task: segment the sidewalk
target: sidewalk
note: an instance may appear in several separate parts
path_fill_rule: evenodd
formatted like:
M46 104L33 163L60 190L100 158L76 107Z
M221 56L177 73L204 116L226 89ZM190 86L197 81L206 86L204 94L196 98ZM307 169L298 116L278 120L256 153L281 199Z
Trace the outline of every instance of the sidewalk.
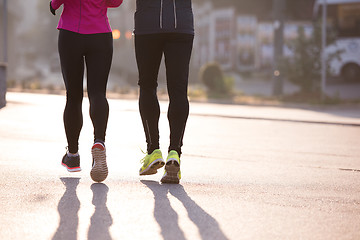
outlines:
M235 80L235 88L245 94L249 95L271 97L273 94L273 84L272 80L248 79L243 79L240 75L232 74ZM328 80L326 86L325 91L328 96L335 97L345 100L360 100L360 83L343 83L340 81ZM288 95L292 94L298 91L299 87L287 81L283 81L283 92Z
M263 119L283 121L292 121L320 123L357 125L360 124L360 105L351 105L315 106L300 104L291 104L275 106L257 106L232 104L212 103L202 103L194 101L190 103L190 114L201 116L228 117L259 120ZM17 103L24 103L28 104L33 103L41 103L48 96L57 101L65 102L65 96L12 92L8 92L6 97L8 104ZM121 108L119 110L138 112L138 103L136 98L134 99L109 99L109 103L114 102ZM164 114L167 110L167 101L160 101L161 109ZM87 105L87 99L83 100Z
M303 107L280 107L265 106L231 105L220 105L222 107L214 108L220 104L207 104L191 103L191 114L206 116L218 116L248 119L285 121L296 122L321 123L329 124L360 125L360 106L345 106L323 107L309 107L311 106Z

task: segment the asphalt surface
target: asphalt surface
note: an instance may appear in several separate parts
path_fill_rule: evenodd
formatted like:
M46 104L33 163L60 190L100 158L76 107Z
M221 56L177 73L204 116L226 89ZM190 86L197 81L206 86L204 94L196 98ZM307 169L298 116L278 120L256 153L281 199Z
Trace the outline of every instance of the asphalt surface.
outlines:
M69 173L59 164L65 151L66 143L62 120L62 114L65 102L64 96L20 93L7 93L8 105L0 111L0 239L206 239L360 239L360 106L325 107L294 107L290 108L193 103L185 134L181 169L183 178L179 185L159 184L163 170L152 176L138 176L139 162L143 155L140 149L145 149L145 141L136 100L109 100L110 114L106 141L109 171L109 177L101 184L93 183L89 174L91 166L92 125L88 113L88 100L84 99L84 124L80 138L81 173ZM167 150L169 132L166 114L167 102L161 102L160 134L163 153Z

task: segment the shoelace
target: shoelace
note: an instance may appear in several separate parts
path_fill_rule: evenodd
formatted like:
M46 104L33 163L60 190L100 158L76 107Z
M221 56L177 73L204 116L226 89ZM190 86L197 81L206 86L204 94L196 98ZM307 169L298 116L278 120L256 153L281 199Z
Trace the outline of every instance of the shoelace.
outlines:
M144 154L146 154L145 157L140 160L140 162L142 165L145 161L146 156L148 155L146 151L145 153L140 147L141 152Z

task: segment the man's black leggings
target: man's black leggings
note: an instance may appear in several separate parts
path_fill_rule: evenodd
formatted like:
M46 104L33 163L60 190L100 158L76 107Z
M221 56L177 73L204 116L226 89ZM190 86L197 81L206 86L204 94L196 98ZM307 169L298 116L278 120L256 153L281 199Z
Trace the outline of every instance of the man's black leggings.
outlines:
M165 58L167 88L169 96L168 118L170 127L170 145L168 150L176 150L180 156L183 143L183 137L189 112L189 105L187 93L189 69L189 65L192 49L194 36L190 34L174 33L162 33L156 34L135 35L135 45L136 57L139 73L139 81L138 83L140 87L139 106L147 143L147 150L149 154L154 150L159 148L159 134L158 123L160 115L160 108L156 93L159 68L163 54Z
M90 103L90 115L94 129L94 138L105 142L105 137L109 112L109 108L106 96L106 88L113 55L113 41L111 33L89 34L80 34L65 30L60 30L59 35L58 47L60 58L62 72L66 88L66 104L63 117L69 152L75 154L78 150L78 141L83 122L82 111L83 87L84 67L86 63L87 77L87 90Z

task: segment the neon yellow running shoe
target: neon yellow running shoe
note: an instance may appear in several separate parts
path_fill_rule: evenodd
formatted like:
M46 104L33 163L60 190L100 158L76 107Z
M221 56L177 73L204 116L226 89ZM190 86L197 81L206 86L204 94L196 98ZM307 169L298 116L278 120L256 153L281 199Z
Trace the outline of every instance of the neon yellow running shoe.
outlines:
M168 155L165 167L165 171L163 176L161 180L161 183L169 183L178 184L181 178L180 163L180 159L178 154L175 150L171 150Z
M143 164L139 171L139 174L142 175L149 175L156 174L158 169L164 166L165 164L164 160L163 159L162 154L160 149L155 149L151 154L147 154L141 161L142 165Z

